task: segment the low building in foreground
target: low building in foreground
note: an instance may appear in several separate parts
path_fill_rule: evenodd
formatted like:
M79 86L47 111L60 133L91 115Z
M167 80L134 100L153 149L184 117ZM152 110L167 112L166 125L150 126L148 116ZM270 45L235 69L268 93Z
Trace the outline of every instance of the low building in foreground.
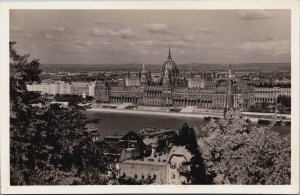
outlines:
M147 157L134 160L132 159L121 161L119 164L120 177L128 178L132 178L138 180L144 180L148 178L154 179L154 184L179 184L188 183L187 179L181 173L182 171L186 171L190 170L188 163L191 159L193 155L183 146L171 146L168 152L158 153Z

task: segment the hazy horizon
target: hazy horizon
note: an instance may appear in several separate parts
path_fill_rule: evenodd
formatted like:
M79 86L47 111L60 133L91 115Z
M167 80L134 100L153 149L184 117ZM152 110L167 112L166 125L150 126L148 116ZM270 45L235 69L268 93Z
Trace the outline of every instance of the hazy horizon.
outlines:
M141 70L143 65L138 63L134 64L132 63L130 64L96 64L92 65L70 64L41 64L41 69L47 72L57 72L61 71L66 72L75 72L82 71L86 72L95 71L130 71L137 72L139 68ZM264 63L266 64L258 63L253 63L251 64L232 64L232 71L265 71L270 70L270 66L272 71L290 71L291 69L290 63L280 63L274 64ZM214 70L219 71L224 70L228 70L230 64L178 64L179 71L191 71L189 70L198 71L202 71L203 69L208 70ZM145 69L153 71L160 71L161 67L161 64L145 64Z
M159 63L154 64L140 63L133 63L135 62L129 63L102 63L96 64L98 63L93 64L75 63L41 63L39 64L46 65L82 65L93 66L100 65L98 66L105 65L140 65L142 66L143 64L148 65L154 65L161 66L164 61L162 63L158 64ZM277 62L279 63L265 62L262 63L258 62L238 63L208 63L194 62L190 62L192 63L187 63L177 64L177 63L175 64L181 66L185 65L189 65L193 64L201 66L204 65L240 65L257 64L274 64L272 65L281 64L292 64L289 62Z

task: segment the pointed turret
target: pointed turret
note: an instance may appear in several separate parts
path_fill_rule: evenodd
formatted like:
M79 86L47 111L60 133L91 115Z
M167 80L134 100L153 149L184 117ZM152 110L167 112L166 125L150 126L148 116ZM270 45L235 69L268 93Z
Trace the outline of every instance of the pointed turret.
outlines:
M232 81L231 68L231 64L228 72L227 92L226 97L226 101L224 111L224 118L225 116L226 112L234 109L233 105L233 101L232 86Z
M169 59L173 58L171 56L171 52L170 47L169 45L169 50L168 59Z
M160 70L161 77L160 75L160 80L163 84L164 80L164 76L165 78L166 69L168 72L169 76L168 80L170 81L170 85L174 87L176 87L178 83L179 71L176 64L172 58L171 55L171 50L169 46L169 51L168 58L162 65L161 72Z
M148 80L151 80L152 78L152 73L150 69L148 72Z
M128 68L127 70L127 78L131 77L130 76L130 72Z
M142 74L146 72L145 65L143 62Z
M143 62L143 67L141 77L141 84L142 86L146 86L149 82L147 73L145 68L145 64Z
M190 67L190 73L189 77L192 78L193 76L192 71L192 67Z

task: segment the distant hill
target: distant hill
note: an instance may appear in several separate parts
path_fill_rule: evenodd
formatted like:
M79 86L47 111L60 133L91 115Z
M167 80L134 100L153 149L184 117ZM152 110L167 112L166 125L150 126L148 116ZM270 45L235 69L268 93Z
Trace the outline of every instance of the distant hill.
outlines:
M77 72L88 71L86 72L93 71L136 71L143 68L141 64L100 64L96 65L74 64L41 64L41 69L46 72ZM232 69L240 71L271 71L269 70L278 71L290 71L291 67L291 63L247 63L243 64L232 64ZM230 64L210 64L192 63L190 64L178 64L178 69L181 71L187 71L191 69L194 71L200 71L204 68L206 70L227 70ZM147 70L155 71L159 71L162 65L155 64L157 65L147 64L146 67Z

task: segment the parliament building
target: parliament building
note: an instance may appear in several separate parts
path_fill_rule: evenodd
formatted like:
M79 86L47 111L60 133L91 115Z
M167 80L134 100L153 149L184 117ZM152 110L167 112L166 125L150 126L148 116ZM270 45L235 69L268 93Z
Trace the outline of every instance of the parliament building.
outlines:
M180 84L180 72L175 62L172 58L170 48L166 61L162 64L158 79L154 82L150 71L147 71L144 65L142 71L137 73L127 73L125 80L117 85L112 85L107 81L96 82L94 92L95 103L132 103L136 105L173 107L180 107L193 106L197 108L212 109L216 109L220 110L225 108L225 105L228 105L228 101L232 102L232 107L242 110L247 110L252 105L254 105L254 94L249 90L248 86L236 81L231 74L231 66L226 77L218 77L215 72L209 73L202 72L202 74L196 74L195 76L191 70L188 76L186 86Z

